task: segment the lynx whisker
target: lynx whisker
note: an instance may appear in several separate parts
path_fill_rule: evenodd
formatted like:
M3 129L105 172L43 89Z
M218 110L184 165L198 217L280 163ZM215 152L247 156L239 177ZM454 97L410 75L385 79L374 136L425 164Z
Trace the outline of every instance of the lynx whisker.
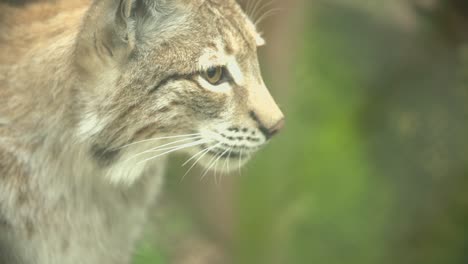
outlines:
M196 154L191 158L185 162L182 166L184 166L187 164L196 157L196 156L201 154L201 156L196 160L195 161L187 171L182 178L181 181L183 181L183 180L196 165L209 151L221 145L223 143L219 143L213 146L209 147L208 147L200 152Z
M214 174L215 184L217 180L218 167L218 163L221 158L230 150L228 149L226 149L226 150L219 155L218 154L216 161L215 159L214 168Z
M250 15L253 21L254 19L255 21L255 18L258 12L258 9L261 8L262 4L262 0L258 0L253 6L251 12L250 10Z
M219 143L213 146L208 147L204 149L192 156L192 157L182 164L182 167L186 166L187 164L201 154L205 152L207 152L221 145L221 143Z
M225 160L223 168L226 168L228 172L229 170L229 162L233 149L231 148L229 148L229 153L227 159Z
M246 14L247 13L249 17L253 19L253 17L252 17L255 6L260 2L263 0L249 0L248 3L246 10Z
M202 134L200 133L193 133L195 134L178 135L172 136L168 136L155 138L147 139L135 142L122 146L118 148L119 150L122 149L138 144L147 142L151 142L161 140L170 139L174 139L188 137L195 136L199 136Z
M205 148L204 148L200 151L193 155L180 166L183 167L185 166L191 161L209 149L211 147L207 147Z
M167 155L176 151L177 151L191 147L192 147L204 144L210 142L207 140L200 140L195 142L194 142L181 145L181 146L174 147L169 150L157 155L139 162L137 163L140 164L145 163L149 161L165 155Z
M201 175L201 180L203 180L207 174L211 169L215 163L217 158L223 154L219 153L213 157L210 161L208 166L207 167L204 171L202 177Z
M228 159L227 170L230 171L231 171L230 166L230 161L233 149L231 149L230 153L229 151Z
M253 0L243 0L242 2L242 6L245 14L250 17L250 10Z
M243 153L243 149L240 150L240 151L238 163L238 171L239 175L242 175L242 165Z
M255 24L256 26L261 23L268 18L275 15L281 11L281 9L279 8L274 8L265 12L256 20Z
M171 148L175 146L170 146L181 142L197 140L202 139L202 137L200 136L195 136L197 137L185 138L187 139L178 140L174 142L170 142L150 149L144 152L145 153L150 153L159 151L164 150L170 149Z
M135 158L148 153L152 153L154 152L167 150L174 147L178 147L177 146L167 147L173 145L174 145L181 142L190 141L202 138L199 136L194 136L196 137L192 137L179 140L172 142L167 143L157 147L146 150L134 155L126 160L125 162L127 162Z
M218 185L220 182L221 181L217 181L218 163L221 157L223 157L226 153L227 155L228 151L232 148L229 148L227 149L220 155L216 161L215 166L214 176L215 182ZM222 177L221 172L220 176L220 180Z
M258 10L263 4L263 0L257 0L259 1L255 1L255 3L253 5L249 14L251 19L254 20L255 20L256 16L257 12L258 14Z

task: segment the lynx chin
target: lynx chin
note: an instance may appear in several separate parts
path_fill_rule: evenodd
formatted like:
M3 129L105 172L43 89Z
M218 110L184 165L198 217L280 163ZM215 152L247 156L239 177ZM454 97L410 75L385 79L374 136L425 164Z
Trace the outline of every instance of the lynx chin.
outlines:
M234 0L39 0L24 4L0 3L0 263L17 264L127 264L131 262L135 244L139 237L149 208L156 198L160 188L167 156L173 153L187 153L189 166L199 164L206 169L229 170L226 160L236 164L243 163L283 127L284 117L263 82L257 57L257 48L265 43L254 24Z

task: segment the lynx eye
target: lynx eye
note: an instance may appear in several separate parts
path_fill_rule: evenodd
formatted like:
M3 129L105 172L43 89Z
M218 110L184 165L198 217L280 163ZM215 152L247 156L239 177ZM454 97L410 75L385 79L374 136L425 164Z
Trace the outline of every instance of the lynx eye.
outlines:
M226 81L226 79L227 71L225 67L221 66L217 66L215 67L211 67L202 73L202 77L206 80L211 84L214 85L218 85Z

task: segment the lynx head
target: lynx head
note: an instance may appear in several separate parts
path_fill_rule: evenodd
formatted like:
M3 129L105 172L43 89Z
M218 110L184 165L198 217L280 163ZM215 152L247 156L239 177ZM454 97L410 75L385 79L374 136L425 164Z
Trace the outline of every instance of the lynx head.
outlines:
M75 59L80 78L79 100L80 118L77 135L80 139L90 141L90 152L101 166L111 168L113 181L134 181L140 167L163 155L176 151L184 151L194 155L192 160L209 167L227 168L222 161L234 160L242 163L283 127L284 117L268 91L262 79L257 58L257 50L264 42L252 23L234 0L104 0L94 2L87 14L76 44Z

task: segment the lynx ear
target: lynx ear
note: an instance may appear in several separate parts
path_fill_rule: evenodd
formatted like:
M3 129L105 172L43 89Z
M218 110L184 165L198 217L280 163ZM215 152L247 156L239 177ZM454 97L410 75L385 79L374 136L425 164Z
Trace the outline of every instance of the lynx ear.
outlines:
M155 35L160 22L159 17L164 17L173 10L175 0L94 0L93 3L87 13L77 40L76 51L76 61L79 68L90 74L94 74L102 71L104 66L115 66L126 62L134 49L138 45L136 35L142 38L146 35Z
M95 0L88 11L77 40L76 51L77 57L76 57L78 65L86 71L92 73L93 71L100 70L105 66L118 64L123 62L128 58L135 46L136 25L139 18L137 13L137 8L143 8L144 0Z
M119 2L115 15L115 33L118 38L132 47L136 44L136 33L138 30L137 25L141 26L146 23L152 23L153 19L165 11L167 12L172 6L171 2L175 0L113 0Z
M115 32L122 41L132 45L132 42L134 42L135 34L135 29L134 27L136 18L135 13L136 7L139 1L137 0L118 0L120 2L115 15L115 28L116 32Z
M143 0L112 0L110 5L104 10L101 10L102 14L101 18L107 18L109 20L100 31L95 32L95 40L104 47L103 52L108 54L100 54L113 57L118 60L119 59L125 58L134 47L135 43L135 28L137 16L136 15L136 11L137 5L142 4Z

